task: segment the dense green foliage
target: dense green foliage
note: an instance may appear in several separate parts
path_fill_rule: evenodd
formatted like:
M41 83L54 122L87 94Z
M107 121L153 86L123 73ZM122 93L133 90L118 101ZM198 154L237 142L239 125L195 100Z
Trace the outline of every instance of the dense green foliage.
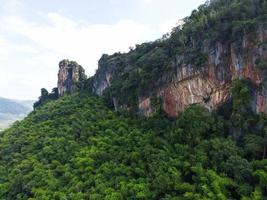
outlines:
M248 132L250 127L254 125L254 119L255 117L253 112L251 108L251 103L253 95L253 89L256 89L254 88L252 83L248 80L238 79L238 80L233 81L231 90L233 101L233 108L231 116L231 119L235 128L239 129L240 135L242 131Z
M262 117L257 120L258 129L248 134L238 143L231 139L231 134L225 130L226 121L220 116L194 104L175 120L171 120L159 115L149 119L131 118L119 113L112 112L98 99L84 93L66 96L55 101L50 101L34 111L23 121L15 124L0 136L0 198L13 200L18 199L94 199L98 200L141 199L249 199L266 199L267 193L267 161L265 156L266 144L266 118Z
M50 93L44 88L42 88L41 91L41 96L40 96L38 101L34 103L33 108L35 109L43 105L50 100L55 100L59 97L58 92L58 88L53 88L51 93Z
M120 105L126 105L135 111L136 108L137 98L145 93L151 93L155 87L157 87L167 80L171 80L171 78L163 79L162 74L169 76L175 73L176 68L185 65L190 66L196 69L201 69L207 65L207 49L215 43L229 44L234 43L235 48L241 49L243 36L250 34L256 31L258 27L266 26L267 16L267 4L266 0L211 0L203 4L188 17L184 19L184 24L173 29L171 33L166 35L161 39L154 42L145 43L132 48L130 52L126 54L117 53L109 57L105 55L101 61L100 66L117 65L117 71L111 87L105 92L105 97L109 100L115 96L118 100ZM266 69L266 60L259 58L256 62L256 66L260 69ZM266 48L266 43L262 43L262 48Z

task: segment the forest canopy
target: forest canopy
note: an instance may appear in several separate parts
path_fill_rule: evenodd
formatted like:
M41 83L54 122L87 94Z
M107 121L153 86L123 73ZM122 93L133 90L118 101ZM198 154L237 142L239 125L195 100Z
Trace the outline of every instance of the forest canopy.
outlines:
M169 119L160 114L148 119L129 117L122 113L114 112L108 109L100 99L83 93L64 96L56 101L51 101L33 112L24 120L15 124L0 136L0 199L95 199L99 200L106 199L191 199L266 199L267 193L267 163L266 154L267 134L266 125L267 121L265 117L258 117L256 121L258 129L246 132L237 142L228 131L229 121L217 114L197 105L192 105L181 115L176 119Z

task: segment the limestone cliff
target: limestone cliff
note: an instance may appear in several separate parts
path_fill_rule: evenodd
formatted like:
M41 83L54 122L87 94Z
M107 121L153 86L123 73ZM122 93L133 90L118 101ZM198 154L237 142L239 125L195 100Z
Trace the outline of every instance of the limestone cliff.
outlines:
M256 60L260 58L263 59L267 59L267 52L262 45L267 39L267 28L262 26L257 29L256 34L250 34L243 36L240 47L236 42L229 43L227 40L225 43L218 42L212 45L203 44L202 51L208 55L208 58L204 68L195 71L193 66L184 65L178 62L184 57L177 54L176 62L177 70L171 83L165 85L157 91L157 95L163 99L163 109L171 116L177 116L177 114L181 112L190 104L197 103L209 108L214 108L224 102L229 96L229 89L232 81L237 78L244 78L248 79L257 86L263 86L259 91L255 91L255 104L251 106L257 113L262 112L267 113L266 79L266 70L262 70L256 69Z
M74 61L64 60L59 63L58 85L50 95L46 91L37 104L40 105L48 99L55 99L67 93L72 93L77 87L103 97L105 101L116 109L123 109L145 116L149 116L161 109L171 117L176 117L191 104L199 104L209 109L215 109L231 98L230 88L235 79L246 79L248 83L252 85L251 90L250 110L256 113L267 113L267 11L267 5L265 1L239 0L235 1L214 0L207 2L192 12L191 16L183 19L183 24L173 29L171 33L153 42L147 42L130 49L129 53L116 53L112 55L103 55L99 62L98 69L93 77L86 79L84 69Z
M95 75L86 81L84 88L99 96L103 96L106 101L116 109L122 108L145 116L149 116L160 109L167 113L169 117L175 117L192 104L199 104L209 109L215 109L231 97L230 90L232 83L235 79L247 79L252 85L250 108L256 113L267 113L267 12L267 4L263 1L246 1L240 0L234 1L214 0L207 2L192 12L191 16L184 19L182 25L174 28L171 33L158 40L138 45L127 53L116 53L112 55L103 55L99 62L98 70ZM59 64L58 85L58 92L60 97L65 93L71 93L75 88L76 83L85 78L83 68L74 62L64 60Z
M58 82L57 86L58 88L58 92L59 96L61 96L66 93L71 93L75 88L75 84L80 81L85 80L86 78L85 72L83 68L75 62L67 60L63 60L59 63Z
M82 82L86 81L86 77L84 69L78 64L76 62L67 60L63 60L59 63L58 82L57 87L53 88L51 92L50 93L44 88L41 89L41 95L38 100L38 101L34 103L33 108L36 109L42 106L48 102L50 100L55 100L62 96L66 93L69 94L76 90L77 89L78 90L82 84Z
M94 76L93 88L92 88L94 93L100 96L101 96L104 90L111 85L112 79L115 78L115 74L119 63L116 57L114 58L109 56L105 54L106 55L103 55L99 61L99 66L97 71L95 75Z
M250 80L258 89L254 93L254 100L251 106L254 111L258 113L262 112L267 114L267 104L266 69L257 69L256 64L259 59L263 60L267 59L266 43L267 39L267 27L261 24L255 31L241 35L239 41L215 41L217 42L201 41L200 50L206 57L203 67L197 67L193 59L188 62L183 62L189 57L187 52L178 54L171 60L171 69L165 73L161 74L155 82L149 84L154 85L153 89L138 94L136 100L139 113L146 116L151 115L155 110L151 103L153 99L158 98L162 109L171 117L175 117L189 105L197 103L211 109L215 108L220 105L228 99L230 95L229 90L232 81L237 78L245 78ZM121 60L118 63L118 56L113 56L109 58L105 57L107 61L104 65L100 61L98 71L94 77L93 86L94 93L101 96L104 90L112 86L113 81L121 73L126 73L118 70L121 66L129 64L130 60L126 60L120 55ZM115 108L119 107L127 107L124 103L120 103L120 99L115 96L112 96Z

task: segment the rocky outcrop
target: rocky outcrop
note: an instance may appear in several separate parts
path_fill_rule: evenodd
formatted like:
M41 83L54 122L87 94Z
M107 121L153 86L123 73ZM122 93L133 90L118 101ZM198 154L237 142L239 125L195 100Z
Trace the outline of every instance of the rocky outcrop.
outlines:
M84 70L80 65L75 62L67 60L63 60L59 63L58 82L58 93L60 97L66 93L70 93L74 91L76 86L76 82L77 84L78 82L86 79L85 71Z
M266 101L267 103L266 92L267 89L266 84L263 84L267 76L264 71L257 69L255 62L258 58L267 59L267 51L263 50L262 43L266 42L267 38L267 30L261 26L256 32L256 34L246 35L242 38L242 44L240 45L235 42L231 43L217 43L214 45L207 45L204 43L202 51L208 55L208 60L204 68L196 71L194 66L182 66L177 62L177 72L172 82L162 87L156 94L163 100L163 110L170 116L174 117L185 109L188 105L196 103L204 106L208 108L215 108L229 98L229 89L232 81L237 78L243 78L248 79L256 86L261 87L260 91L255 91L255 102L252 109L259 113L260 112L267 113ZM176 60L181 60L181 57L178 56Z
M121 63L116 56L117 55L111 56L111 57L105 54L101 57L101 58L98 63L98 67L99 66L97 71L93 78L93 87L92 89L93 93L94 93L100 96L102 95L104 90L111 85L112 79L116 78L117 68L118 70L119 66Z
M140 115L150 116L155 110L151 104L151 99L156 98L160 99L162 109L171 117L175 117L191 104L200 104L210 109L215 108L223 103L229 98L230 94L229 90L233 80L237 78L243 78L248 79L258 88L254 93L254 100L251 106L258 113L262 112L267 114L267 95L266 70L257 69L256 63L257 59L262 59L267 60L266 42L267 40L267 30L266 26L260 26L257 30L250 34L244 34L239 41L219 41L211 43L207 41L202 41L201 50L207 56L207 60L204 66L200 68L191 63L195 62L184 63L186 53L177 55L173 63L173 68L176 70L170 74L162 74L162 79L153 84L158 85L151 91L146 91L145 94L138 97L138 107ZM104 90L112 84L112 80L116 78L116 74L119 66L118 61L114 58L105 56L103 60L108 62L99 62L99 68L94 78L93 87L94 93L101 96ZM115 107L123 106L125 105L118 105L118 100Z
M151 98L147 97L149 98L143 98L145 99L140 98L138 102L138 104L139 114L140 114L147 117L151 115L151 113L153 113L155 109L153 109L153 107L151 105Z

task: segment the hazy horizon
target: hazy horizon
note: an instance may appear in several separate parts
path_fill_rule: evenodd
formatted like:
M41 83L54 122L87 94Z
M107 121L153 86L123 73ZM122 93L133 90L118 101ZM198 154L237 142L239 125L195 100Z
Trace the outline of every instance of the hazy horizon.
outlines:
M174 27L179 20L187 16L201 4L206 0L163 0L131 0L127 1L119 0L93 0L89 1L81 0L74 1L68 0L49 0L45 1L23 0L0 0L0 20L1 24L0 31L0 44L2 47L0 51L0 96L5 98L27 100L33 100L38 98L41 88L47 88L49 91L56 86L58 66L59 61L63 59L75 60L84 67L87 75L92 76L97 68L97 63L102 54L111 54L119 51L124 52L128 51L129 47L138 44L160 38Z

